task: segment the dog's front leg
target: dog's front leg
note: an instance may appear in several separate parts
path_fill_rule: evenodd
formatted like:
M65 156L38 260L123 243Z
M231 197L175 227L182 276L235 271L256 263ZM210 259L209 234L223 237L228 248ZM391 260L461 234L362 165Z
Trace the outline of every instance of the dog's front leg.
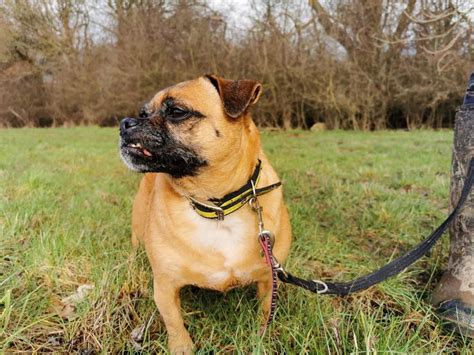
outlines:
M270 311L271 305L272 282L272 278L270 277L267 279L262 280L258 282L257 283L257 296L261 303L261 308L263 312L263 322L266 322L267 319Z
M155 277L154 282L154 299L156 304L165 324L168 334L168 345L169 349L172 354L192 354L193 350L193 343L188 332L185 328L183 319L181 315L179 294L180 288L175 286L171 280L160 278L158 281Z

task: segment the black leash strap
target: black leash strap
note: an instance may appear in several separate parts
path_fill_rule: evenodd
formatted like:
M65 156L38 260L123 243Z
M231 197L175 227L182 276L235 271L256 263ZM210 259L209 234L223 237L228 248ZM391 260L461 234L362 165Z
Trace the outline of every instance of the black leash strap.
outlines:
M399 273L422 257L431 249L446 230L449 225L455 218L461 209L469 195L474 179L474 158L471 158L469 165L467 177L458 202L449 216L436 230L418 245L410 251L387 264L378 270L349 282L325 282L317 280L307 280L299 278L289 273L281 267L277 269L278 277L282 282L293 284L315 293L322 294L331 294L343 296L362 290L366 289L391 277Z

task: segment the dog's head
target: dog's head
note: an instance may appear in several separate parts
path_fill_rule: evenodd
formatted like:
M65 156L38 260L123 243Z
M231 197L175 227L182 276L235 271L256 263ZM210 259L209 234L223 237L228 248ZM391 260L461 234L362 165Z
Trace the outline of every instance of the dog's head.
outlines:
M139 172L165 172L176 178L196 175L201 168L223 160L227 154L231 154L241 138L243 123L242 117L246 115L250 106L257 102L262 90L261 83L249 80L230 81L213 75L207 75L194 80L183 82L158 92L153 99L142 107L137 118L124 118L120 125L120 149L122 160L132 169Z

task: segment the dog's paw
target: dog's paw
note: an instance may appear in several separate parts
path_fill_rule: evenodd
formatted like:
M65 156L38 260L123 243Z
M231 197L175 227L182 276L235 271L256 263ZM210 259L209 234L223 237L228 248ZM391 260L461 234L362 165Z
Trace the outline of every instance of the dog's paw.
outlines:
M187 336L175 337L171 338L170 337L168 346L169 346L170 353L174 355L184 355L193 354L194 345L189 335L185 335Z

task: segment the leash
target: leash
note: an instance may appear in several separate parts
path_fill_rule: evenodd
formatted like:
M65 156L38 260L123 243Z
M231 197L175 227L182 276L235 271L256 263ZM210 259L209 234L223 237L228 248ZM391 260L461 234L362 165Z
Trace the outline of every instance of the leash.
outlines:
M368 288L398 274L406 268L414 263L427 253L435 244L446 230L449 225L458 214L468 197L474 181L474 158L471 158L468 169L468 173L460 197L456 206L444 222L425 239L415 247L408 252L375 271L349 282L327 282L319 280L306 280L295 276L285 270L280 266L276 271L280 280L285 283L289 283L303 288L317 294L331 294L341 296L345 296Z
M276 308L277 292L277 271L276 267L278 263L272 252L273 246L275 241L275 237L271 231L265 229L262 214L263 208L259 205L257 190L252 182L252 189L253 195L249 202L252 209L257 215L258 221L258 227L259 231L258 236L258 240L262 249L263 255L267 264L270 268L272 280L272 285L270 307L267 319L265 323L260 330L260 335L263 335L271 322L272 322Z
M248 203L249 203L252 209L258 215L258 228L259 226L258 240L262 249L262 253L266 262L270 266L272 280L271 305L267 320L264 326L260 329L260 334L263 334L273 319L276 307L277 289L277 269L278 263L273 255L272 250L275 238L272 232L264 229L264 225L262 215L262 208L259 203L258 197L271 191L281 186L281 182L277 182L261 188L256 188L261 175L261 160L258 160L256 167L248 182L237 190L226 195L221 199L213 198L209 199L206 203L201 202L190 196L186 196L194 210L201 216L208 219L214 219L220 221L224 220L225 216L236 211Z
M266 322L260 331L260 335L264 333L274 317L277 297L277 278L284 283L292 284L317 294L345 296L368 288L398 274L421 258L436 244L451 222L455 219L468 197L474 181L474 157L469 161L468 173L458 203L444 222L420 243L408 252L375 271L348 282L332 282L313 279L303 279L293 275L284 269L279 263L272 251L275 240L273 233L265 229L262 214L263 210L258 201L258 196L265 194L281 186L281 181L262 188L256 188L261 172L261 161L259 160L256 169L247 183L238 190L226 195L221 199L210 199L210 204L204 203L188 196L189 201L198 214L209 219L223 220L225 216L239 209L248 203L257 216L258 222L258 240L262 250L262 255L270 269L272 279L271 304Z
M259 230L258 237L265 259L271 270L272 281L271 305L266 324L260 329L260 334L263 334L273 319L276 307L277 291L277 282L276 275L282 282L295 285L317 294L345 296L368 288L398 274L421 258L433 247L462 208L468 197L474 181L474 157L469 162L468 173L461 194L457 204L444 222L419 244L408 252L375 271L348 282L330 282L318 280L303 279L293 275L284 269L278 262L272 252L272 248L274 243L274 236L272 232L264 229L262 214L262 208L258 202L258 196L254 185L252 185L253 189L253 195L250 201L251 208L257 214Z

